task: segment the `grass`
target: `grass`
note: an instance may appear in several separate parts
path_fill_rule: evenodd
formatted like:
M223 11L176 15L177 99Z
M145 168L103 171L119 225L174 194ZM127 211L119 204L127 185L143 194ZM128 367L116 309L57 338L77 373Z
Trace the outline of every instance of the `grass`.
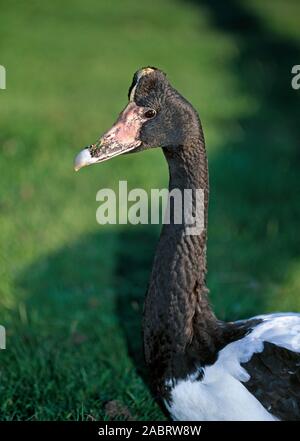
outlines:
M300 267L299 142L300 92L290 88L291 67L300 61L299 2L275 0L272 5L234 0L227 2L188 0L106 2L93 0L40 2L32 0L25 3L13 1L0 8L1 62L7 69L7 90L0 92L0 180L1 184L0 215L1 264L0 269L0 322L7 329L7 349L0 354L0 420L80 420L113 418L104 410L107 402L117 399L137 420L158 420L166 418L149 393L143 367L140 330L142 302L158 232L155 227L99 226L95 219L97 190L104 187L117 189L119 180L128 180L129 187L158 188L167 185L167 169L159 149L126 157L74 174L72 168L73 155L83 146L94 141L101 131L109 126L126 101L126 93L134 71L144 65L157 65L167 72L171 81L200 111L206 135L210 165L211 193L208 258L209 262L208 284L215 310L221 319L235 319L275 310L300 310Z

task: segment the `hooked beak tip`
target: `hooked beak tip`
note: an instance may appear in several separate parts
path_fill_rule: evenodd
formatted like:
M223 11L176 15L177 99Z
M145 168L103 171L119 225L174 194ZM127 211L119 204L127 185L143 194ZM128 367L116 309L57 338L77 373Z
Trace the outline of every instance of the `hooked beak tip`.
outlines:
M85 148L75 157L74 164L74 169L76 172L80 170L82 168L89 165L94 162L89 150L89 148Z

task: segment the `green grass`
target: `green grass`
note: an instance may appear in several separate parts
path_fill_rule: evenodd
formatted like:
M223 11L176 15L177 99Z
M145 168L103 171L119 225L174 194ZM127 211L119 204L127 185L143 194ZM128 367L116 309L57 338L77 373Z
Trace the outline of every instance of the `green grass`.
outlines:
M0 352L0 420L65 420L110 419L104 408L107 401L118 400L138 420L165 419L164 415L149 393L142 360L140 328L142 303L159 229L153 227L99 226L96 222L96 192L102 187L117 188L119 180L128 180L129 187L158 188L167 185L167 168L160 150L120 158L75 174L72 169L73 156L110 125L126 102L126 93L134 71L144 65L157 65L167 72L171 81L200 111L206 135L210 167L211 191L208 258L209 262L208 284L215 310L221 319L236 319L274 310L300 310L300 261L299 146L300 92L290 89L291 67L300 63L299 1L275 0L271 7L258 1L246 2L231 0L224 6L218 1L174 0L143 2L134 0L112 2L89 0L40 2L32 0L25 2L13 1L1 6L0 23L0 63L7 68L7 90L0 92L0 178L1 188L0 211L0 322L7 329L7 349Z

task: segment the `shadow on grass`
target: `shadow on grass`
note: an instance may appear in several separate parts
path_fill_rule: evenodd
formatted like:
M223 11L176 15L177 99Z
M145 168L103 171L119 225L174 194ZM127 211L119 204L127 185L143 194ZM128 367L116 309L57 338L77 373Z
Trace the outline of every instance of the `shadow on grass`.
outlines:
M10 366L14 365L15 374L8 373L7 382L15 381L10 375L16 375L23 379L19 387L15 387L15 412L23 418L50 419L70 414L74 419L74 411L84 403L84 415L75 416L83 420L90 414L104 418L105 402L116 399L127 402L129 393L135 403L151 398L141 388L139 377L150 393L144 361L142 339L142 307L158 233L157 228L133 227L128 226L123 230L118 230L89 234L36 262L19 277L17 284L24 293L24 302L21 307L20 318L16 317L18 341L14 340L16 355ZM160 418L158 409L148 400L144 410L137 404L133 407L134 419ZM24 399L28 406L24 414ZM59 390L65 391L62 397ZM56 394L61 397L58 403ZM20 365L17 359L23 360Z
M292 264L300 259L300 206L299 201L300 181L299 177L300 159L300 94L291 87L291 70L293 65L299 64L300 52L295 42L271 31L267 24L247 8L247 3L236 0L222 2L215 0L189 0L199 6L200 14L204 7L208 12L213 25L222 33L234 40L237 47L237 55L231 59L227 67L237 82L240 94L248 100L250 110L236 121L229 121L225 114L217 129L225 132L225 141L209 159L211 183L211 190L208 259L209 278L208 282L217 311L221 318L239 318L274 309L291 309L300 307L299 300L291 295L289 299L282 299L281 287L287 280L287 275Z
M122 231L119 236L120 240L116 270L116 288L118 292L117 303L117 313L125 335L128 347L129 354L135 362L138 372L146 383L148 377L145 369L142 336L142 321L144 297L146 292L152 264L158 234L152 226L135 228L133 227Z

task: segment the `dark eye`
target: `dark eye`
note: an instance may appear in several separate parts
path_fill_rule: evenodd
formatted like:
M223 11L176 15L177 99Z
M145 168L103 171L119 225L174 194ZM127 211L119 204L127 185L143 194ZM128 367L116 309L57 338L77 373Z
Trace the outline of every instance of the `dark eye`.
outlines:
M146 111L145 110L144 117L145 117L149 119L155 117L156 115L156 111L154 109L150 109Z

